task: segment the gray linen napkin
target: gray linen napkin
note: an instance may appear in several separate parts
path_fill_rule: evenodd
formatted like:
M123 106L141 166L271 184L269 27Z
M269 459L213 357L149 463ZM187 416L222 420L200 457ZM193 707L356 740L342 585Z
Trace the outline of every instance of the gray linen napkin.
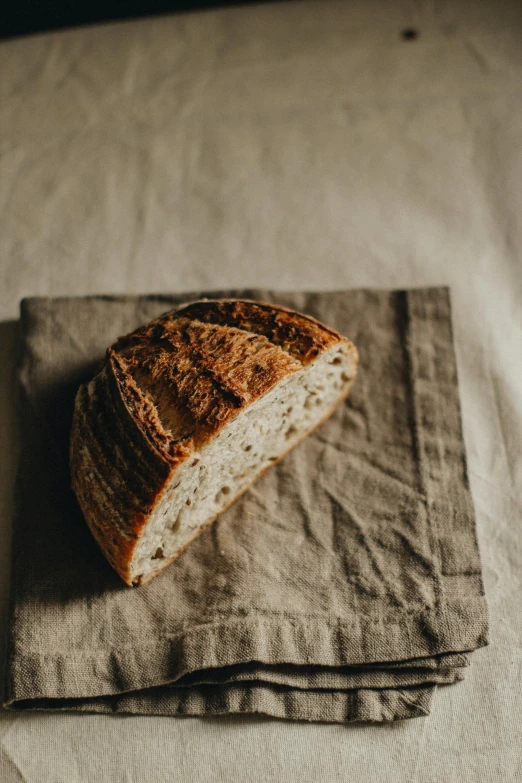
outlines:
M328 293L279 293L263 290L224 291L170 296L35 298L22 301L23 351L21 378L25 400L17 511L14 527L11 603L6 680L6 706L12 709L59 709L150 714L187 714L262 713L283 718L341 722L357 720L385 721L428 714L435 686L461 679L472 650L487 643L487 615L462 436L448 289L441 288L393 292L362 290ZM171 566L149 584L135 589L126 587L103 558L88 531L69 486L67 447L74 395L80 382L91 377L110 342L181 302L203 295L242 297L280 303L315 316L347 335L360 349L360 370L350 398L331 418L253 486Z

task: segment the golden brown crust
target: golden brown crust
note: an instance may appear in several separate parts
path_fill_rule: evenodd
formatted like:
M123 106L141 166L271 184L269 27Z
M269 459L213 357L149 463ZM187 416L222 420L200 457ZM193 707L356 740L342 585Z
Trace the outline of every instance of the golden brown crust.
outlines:
M72 485L89 527L109 561L127 583L131 584L129 568L134 548L141 529L179 465L193 453L216 435L226 423L285 378L311 362L325 350L346 339L330 328L309 317L278 306L244 300L202 300L165 314L117 341L108 351L102 368L91 382L80 387L76 399L70 445L70 458Z
M315 359L319 354L339 341L340 335L334 330L311 317L280 306L245 300L223 300L203 300L188 304L179 310L177 314L207 323L233 327L263 336L287 352L305 366Z

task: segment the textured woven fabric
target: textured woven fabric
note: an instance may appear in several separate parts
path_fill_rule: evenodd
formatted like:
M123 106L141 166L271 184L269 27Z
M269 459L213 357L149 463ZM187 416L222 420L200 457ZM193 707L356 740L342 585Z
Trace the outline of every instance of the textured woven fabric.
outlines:
M460 680L472 650L487 643L487 617L462 435L448 289L436 288L394 292L361 290L316 294L277 293L263 290L207 292L203 295L238 296L275 302L309 313L349 336L360 350L360 370L350 398L328 421L268 472L173 564L149 584L133 590L125 586L103 558L88 531L69 486L67 450L74 395L80 381L89 378L112 340L181 302L202 295L28 299L21 304L24 338L21 377L26 400L17 514L14 531L7 702L14 709L63 709L173 715L194 715L259 712L283 718L340 722L359 720L384 721L428 714L436 684Z

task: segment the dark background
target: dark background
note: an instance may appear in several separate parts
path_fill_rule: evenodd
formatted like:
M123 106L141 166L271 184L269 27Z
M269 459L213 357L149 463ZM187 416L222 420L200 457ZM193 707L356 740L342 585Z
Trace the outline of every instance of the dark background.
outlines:
M175 12L196 11L214 7L258 4L264 0L212 0L124 0L51 0L8 0L0 16L0 37L5 38L87 24Z

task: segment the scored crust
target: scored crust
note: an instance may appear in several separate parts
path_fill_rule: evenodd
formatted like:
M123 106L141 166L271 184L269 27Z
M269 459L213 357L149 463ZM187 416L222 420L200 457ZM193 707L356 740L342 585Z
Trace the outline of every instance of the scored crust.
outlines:
M168 312L117 341L108 349L103 366L90 383L81 385L76 398L70 442L70 462L72 486L91 531L109 561L128 585L132 583L129 567L136 542L145 523L179 466L218 433L225 424L288 376L314 361L319 355L343 341L357 362L357 350L345 337L312 318L283 307L245 300L200 300Z

